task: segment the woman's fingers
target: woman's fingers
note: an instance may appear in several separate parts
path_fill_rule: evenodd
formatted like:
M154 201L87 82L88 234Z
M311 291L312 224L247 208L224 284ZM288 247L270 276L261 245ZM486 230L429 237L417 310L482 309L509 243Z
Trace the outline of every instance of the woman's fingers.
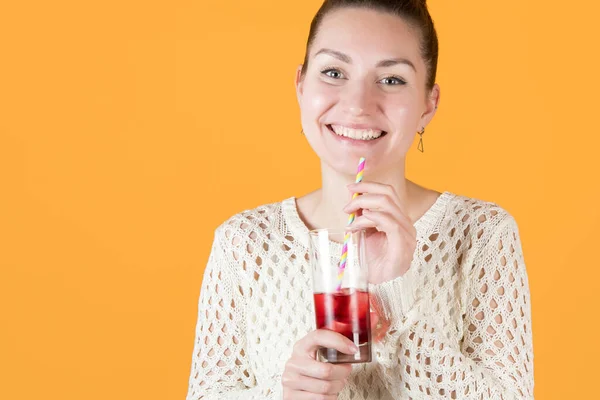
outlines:
M299 357L289 361L289 365L290 369L299 375L305 376L322 380L343 380L347 378L351 372L351 364L336 364L320 362L309 358L308 359Z
M295 391L285 392L284 390L284 395L283 400L313 400L318 397L314 393L302 391L298 391L294 390ZM335 394L333 395L319 395L318 399L327 400L337 400L339 395Z
M389 195L383 194L378 194L366 193L353 199L344 207L343 211L349 214L355 212L360 209L369 209L386 211L395 214L403 215L403 214L399 206Z
M347 186L350 191L357 193L361 193L382 194L386 195L393 199L398 201L399 204L403 201L399 197L394 188L390 185L369 181L363 181L359 183L354 183Z
M393 216L388 213L379 211L363 210L363 215L355 219L353 223L347 228L354 231L355 230L373 228L392 236L396 235L400 236L405 234L411 236L416 235L416 229L411 225L407 225L397 221Z
M344 212L349 213L356 213L357 215L366 215L367 212L380 212L390 216L395 224L400 224L404 226L409 233L413 225L409 218L403 213L398 205L392 202L390 198L386 195L374 194L365 194L354 199L344 208Z
M382 228L381 230L388 234L402 235L407 234L413 238L416 234L416 228L412 224L396 220L394 216L388 213L384 212L367 210L363 210L363 217L372 221L378 226Z
M323 329L319 329L311 332L295 343L291 357L287 362L282 378L283 394L284 400L309 399L337 399L337 394L343 390L347 378L352 371L352 366L348 364L336 364L320 362L315 359L317 349L321 347L332 348L347 354L355 354L358 350L352 341L339 333Z
M309 392L311 393L335 395L342 391L345 385L345 381L346 377L339 379L326 380L313 378L304 374L297 374L283 384L290 388L290 389Z
M321 347L330 348L334 349L346 354L355 354L358 350L355 344L350 340L339 333L324 329L318 329L309 333L303 338L298 341L294 346L294 353L306 355L315 358L316 350Z
M375 230L377 227L377 223L373 221L365 216L361 216L355 218L351 225L347 226L347 229L353 231L364 229L374 228Z

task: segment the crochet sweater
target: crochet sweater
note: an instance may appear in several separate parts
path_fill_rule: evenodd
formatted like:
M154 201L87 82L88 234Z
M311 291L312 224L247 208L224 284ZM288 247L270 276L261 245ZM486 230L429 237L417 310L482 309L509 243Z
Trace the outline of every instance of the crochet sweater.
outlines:
M507 211L493 203L444 192L433 205L416 223L417 245L409 271L404 276L370 287L373 299L391 325L382 340L373 344L373 362L355 365L345 387L338 398L342 400L405 399L533 399L533 356L529 286L517 224ZM310 265L308 261L308 229L299 216L294 197L281 202L267 205L235 215L217 229L202 283L187 400L209 399L227 400L282 399L281 377L295 342L315 328ZM334 252L341 250L341 244L330 242Z

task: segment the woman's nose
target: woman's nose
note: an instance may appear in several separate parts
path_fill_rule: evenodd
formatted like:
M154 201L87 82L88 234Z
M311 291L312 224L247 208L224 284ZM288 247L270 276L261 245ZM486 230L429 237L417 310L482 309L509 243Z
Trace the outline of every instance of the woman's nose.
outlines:
M363 114L364 112L364 110L360 107L353 107L353 106L348 108L349 113L355 116L359 116Z
M344 94L344 100L343 105L346 113L354 117L373 114L376 103L376 96L373 92L373 89L364 84L357 84L350 87L348 87Z

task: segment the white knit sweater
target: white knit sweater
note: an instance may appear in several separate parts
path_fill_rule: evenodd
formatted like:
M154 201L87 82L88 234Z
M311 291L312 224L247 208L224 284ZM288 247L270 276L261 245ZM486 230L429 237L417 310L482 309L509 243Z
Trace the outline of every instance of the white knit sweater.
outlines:
M430 209L416 222L417 244L410 270L402 277L369 288L391 325L383 340L374 346L372 363L354 365L346 386L339 396L339 400L401 399L533 399L533 361L529 288L518 228L513 216L496 204L444 192ZM217 229L201 289L196 334L187 400L208 399L282 399L281 376L295 342L315 328L310 266L307 260L308 230L299 217L294 197L281 202L267 205L235 215Z

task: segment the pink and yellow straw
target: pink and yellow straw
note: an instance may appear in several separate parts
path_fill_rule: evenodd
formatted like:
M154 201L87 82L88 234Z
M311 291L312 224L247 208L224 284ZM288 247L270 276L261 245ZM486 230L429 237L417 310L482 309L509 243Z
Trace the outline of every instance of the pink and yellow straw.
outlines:
M337 291L341 290L343 276L347 261L348 255L348 245L352 234L349 230L345 234L341 257L338 269L338 277L337 275L338 282ZM364 173L365 163L366 159L362 156L359 161L357 171L356 178L355 182L358 183L362 181ZM351 225L354 220L356 216L355 213L351 213L348 218L347 226ZM360 193L354 193L351 199L355 199Z

